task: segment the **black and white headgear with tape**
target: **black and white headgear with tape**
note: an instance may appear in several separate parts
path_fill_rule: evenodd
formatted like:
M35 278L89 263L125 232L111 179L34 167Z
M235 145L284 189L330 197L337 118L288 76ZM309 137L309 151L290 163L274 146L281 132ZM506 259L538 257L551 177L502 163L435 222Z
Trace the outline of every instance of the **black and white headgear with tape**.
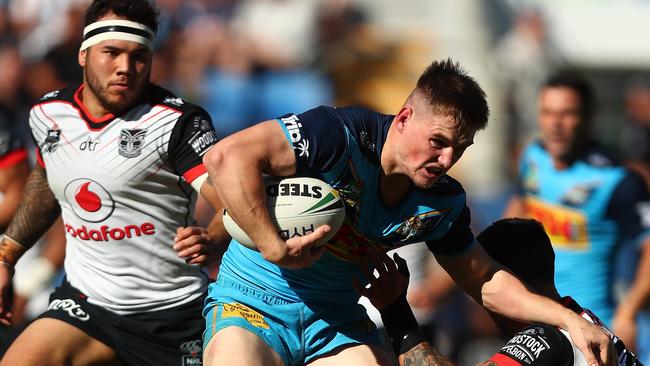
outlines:
M110 19L106 20L101 20L90 24L84 28L83 37L83 41L79 50L84 50L91 46L99 43L105 40L122 40L140 43L152 50L155 33L146 25L133 21L117 19Z

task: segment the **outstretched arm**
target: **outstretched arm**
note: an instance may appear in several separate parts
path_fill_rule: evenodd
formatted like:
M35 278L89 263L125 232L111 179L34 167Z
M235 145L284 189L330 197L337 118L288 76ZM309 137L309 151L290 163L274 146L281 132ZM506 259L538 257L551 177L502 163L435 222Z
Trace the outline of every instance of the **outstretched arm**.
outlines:
M480 245L475 244L472 248L459 255L452 256L438 255L437 260L462 288L479 303L489 310L515 320L530 322L543 323L562 328L567 330L578 347L584 354L589 365L604 365L609 351L609 337L598 327L580 317L551 299L530 292L521 281L493 260Z

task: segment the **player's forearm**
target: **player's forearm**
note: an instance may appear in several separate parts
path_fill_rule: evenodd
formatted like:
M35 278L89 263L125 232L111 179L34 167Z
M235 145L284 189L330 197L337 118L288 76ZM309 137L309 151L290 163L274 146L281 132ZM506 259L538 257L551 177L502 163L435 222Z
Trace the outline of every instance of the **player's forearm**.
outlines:
M46 232L60 214L60 207L48 184L46 175L44 169L37 167L31 172L26 184L23 196L18 206L15 214L6 231L6 235L22 246L24 250L14 251L10 250L12 258L3 258L6 260L10 260L15 263L25 250L29 248ZM9 249L11 242L3 241L3 247L0 247L0 255L3 255L2 248Z
M405 353L399 356L399 366L453 366L452 362L443 356L427 342L422 342L417 345Z
M226 247L230 239L229 235L225 229L223 223L223 217L220 213L216 213L206 229L212 243L217 246L222 247Z
M261 163L246 155L246 151L238 151L238 147L228 143L224 140L213 147L204 157L204 162L209 172L212 183L222 204L227 208L229 214L239 226L244 230L267 260L277 262L287 251L285 243L281 240L271 222L265 203L265 195L262 182Z
M537 322L565 328L573 315L570 311L551 299L530 292L518 278L503 269L498 269L491 277L481 288L481 298L484 306L489 310L515 320L526 322Z
M223 224L223 217L222 212L224 207L221 201L218 197L214 186L210 178L207 178L201 189L201 194L210 204L214 210L215 214L206 229L211 240L216 246L224 247L228 244L230 237Z

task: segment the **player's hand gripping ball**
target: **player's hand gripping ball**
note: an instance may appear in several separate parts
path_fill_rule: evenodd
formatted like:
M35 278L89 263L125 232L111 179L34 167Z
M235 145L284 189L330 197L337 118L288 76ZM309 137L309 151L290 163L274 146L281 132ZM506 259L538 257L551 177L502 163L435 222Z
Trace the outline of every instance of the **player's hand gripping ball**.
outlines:
M310 233L320 226L327 224L332 228L327 234L315 244L322 245L334 236L341 226L345 217L345 210L344 205L337 191L323 181L313 178L303 177L281 178L266 176L264 182L266 197L266 204L271 220L274 224L280 237L287 240L293 237L305 235ZM255 245L248 236L235 222L225 209L223 215L223 223L228 233L238 242L252 249L256 249Z

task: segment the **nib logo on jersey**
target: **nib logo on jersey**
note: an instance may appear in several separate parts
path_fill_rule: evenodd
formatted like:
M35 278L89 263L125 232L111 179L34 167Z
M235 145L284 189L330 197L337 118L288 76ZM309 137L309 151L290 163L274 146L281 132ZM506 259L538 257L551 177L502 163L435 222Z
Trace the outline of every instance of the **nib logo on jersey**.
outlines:
M109 192L100 184L92 179L84 178L79 178L70 182L66 187L64 193L66 199L75 215L86 222L98 224L109 218L115 210L115 202ZM141 225L131 224L120 227L111 227L107 225L102 225L98 227L94 225L76 227L64 221L66 232L73 237L86 241L98 241L121 240L127 238L138 237L144 235L155 235L155 226L149 222L142 223Z

